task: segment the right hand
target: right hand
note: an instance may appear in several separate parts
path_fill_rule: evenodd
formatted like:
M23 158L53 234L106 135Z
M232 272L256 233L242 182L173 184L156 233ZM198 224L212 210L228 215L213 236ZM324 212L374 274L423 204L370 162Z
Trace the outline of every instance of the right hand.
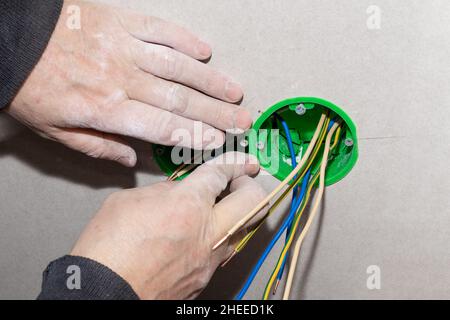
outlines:
M245 231L238 233L213 252L212 248L215 243L224 236L229 229L266 197L266 192L250 175L255 175L259 171L259 166L254 158L238 153L228 153L202 165L182 182L163 182L147 187L131 190L121 191L110 196L86 228L70 254L92 259L110 268L127 281L141 299L184 299L196 297L207 284L219 264L228 258L244 235ZM229 183L231 193L219 201L217 199L227 187ZM247 226L253 224L266 213L266 207Z
M146 16L122 9L75 0L66 0L56 28L42 57L7 110L14 117L44 137L58 141L74 149L94 157L114 160L126 166L135 166L137 153L120 136L128 136L159 144L170 145L178 144L177 138L171 135L175 129L185 129L195 141L184 141L185 146L198 149L219 147L224 141L224 129L248 129L252 121L248 111L233 104L243 97L242 89L227 76L200 62L212 56L210 46L188 31L173 24L154 17ZM81 29L70 30L66 25L69 15L68 6L78 6L81 14ZM194 121L201 121L203 125L199 137L194 137Z

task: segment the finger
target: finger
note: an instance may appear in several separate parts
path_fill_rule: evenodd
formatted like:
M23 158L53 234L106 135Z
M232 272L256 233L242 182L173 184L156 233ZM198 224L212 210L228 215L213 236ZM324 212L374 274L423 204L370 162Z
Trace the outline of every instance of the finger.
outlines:
M241 86L235 82L229 77L214 69L208 65L193 59L168 47L152 44L138 43L134 55L134 59L137 66L143 70L159 77L181 83L215 97L225 101L236 102L242 99L243 93Z
M214 149L224 144L225 138L224 133L206 124L179 116L175 114L138 101L128 100L119 105L111 112L106 115L103 113L96 114L94 119L88 122L98 131L106 132L128 136L153 143L163 144L162 145L187 147L195 149Z
M221 239L225 233L245 216L250 211L262 201L267 196L267 192L253 179L247 176L243 176L233 181L230 188L231 193L217 204L214 208L215 229L216 239L217 240ZM250 221L246 226L251 226L262 218L267 212L268 207L266 207L259 212L257 216Z
M126 11L124 12L119 12L119 17L125 29L134 37L142 41L160 44L171 47L192 57L201 60L209 58L212 53L211 47L206 43L202 41L195 35L184 28L177 25L158 18L144 15L130 11Z
M125 166L130 167L135 166L137 159L135 151L124 141L118 137L113 135L86 129L63 129L56 134L56 138L62 143L75 150L80 151L91 157L115 161Z
M185 190L194 196L201 195L202 199L205 199L211 206L215 204L217 198L226 188L229 182L241 176L248 175L253 175L257 173L259 169L259 165L255 157L246 154L234 152L230 152L222 155L205 163L198 168L177 186L183 190Z
M221 130L239 129L245 131L251 126L252 120L249 112L244 108L212 98L194 90L177 83L170 82L144 73L139 73L134 76L127 89L127 93L130 98L174 113L189 119L201 121Z

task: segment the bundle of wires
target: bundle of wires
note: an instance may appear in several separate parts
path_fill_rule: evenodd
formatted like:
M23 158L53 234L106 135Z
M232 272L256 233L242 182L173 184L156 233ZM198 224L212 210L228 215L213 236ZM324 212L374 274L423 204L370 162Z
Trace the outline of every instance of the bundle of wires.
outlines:
M288 255L293 242L297 234L302 216L312 195L312 190L320 177L319 193L308 220L299 237L294 249L294 254L292 259L284 296L285 299L289 298L292 282L293 275L297 262L301 244L311 224L316 212L322 196L324 187L324 177L330 150L334 149L339 140L340 134L340 124L330 119L328 114L322 116L323 121L318 125L315 134L316 140L312 139L309 146L311 153L306 152L300 164L297 163L290 131L285 121L278 115L276 116L283 128L291 157L294 175L282 182L289 182L293 177L294 179L290 186L276 201L269 211L266 217L270 215L286 196L290 192L294 189L289 212L278 230L271 240L253 269L242 288L236 297L237 300L242 299L246 293L264 262L281 236L286 232L286 238L284 246L279 256L278 260L264 291L263 299L268 299L273 286L276 280L276 282L273 292L274 294L282 278ZM235 254L241 251L263 223L264 219L254 230L247 235L235 249ZM325 143L323 158L318 160L316 159L319 152L322 148ZM330 146L331 139L336 131L335 139L333 146ZM320 171L317 169L320 165Z
M263 299L268 299L271 292L275 293L282 278L286 264L294 239L298 236L293 252L285 288L283 299L288 299L291 291L293 279L302 243L309 229L318 210L323 194L325 186L325 176L329 155L339 142L341 130L339 121L331 120L328 113L322 115L307 149L298 164L290 129L285 120L279 115L275 115L275 119L280 123L283 129L290 155L293 170L265 199L232 228L228 232L226 236L214 246L214 250L235 233L242 228L287 185L289 185L271 206L267 214L253 230L246 235L236 247L233 254L224 262L223 266L237 254L241 252L266 220L292 191L292 197L289 212L259 259L236 298L238 300L243 298L266 259L282 235L286 233L285 243L265 288ZM299 232L299 227L301 223L303 214L312 196L313 190L319 180L317 195L308 218L303 229ZM179 168L168 180L173 180L185 174L193 169L195 165L188 166L186 165ZM321 159L317 158L320 150L324 151ZM334 136L334 141L332 146L331 141Z

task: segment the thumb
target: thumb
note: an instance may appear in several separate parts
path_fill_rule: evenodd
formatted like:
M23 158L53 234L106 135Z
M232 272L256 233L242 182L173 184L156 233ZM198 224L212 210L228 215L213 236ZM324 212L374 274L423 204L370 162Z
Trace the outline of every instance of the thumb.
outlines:
M180 183L178 187L189 192L194 195L201 195L206 202L212 206L216 203L217 198L226 188L230 182L242 176L256 174L259 170L259 164L255 157L243 153L235 152L230 152L221 155L203 164L185 179Z
M117 136L88 129L63 129L54 135L56 139L70 148L81 152L91 157L96 158L115 161L127 167L134 167L137 160L136 152L124 141Z
M248 176L242 176L232 181L230 188L231 193L216 205L214 208L213 218L216 223L213 224L215 228L214 232L216 241L223 237L225 233L238 222L249 212L255 207L267 196L267 192L252 178ZM269 206L266 206L246 225L249 226L260 220L267 212Z

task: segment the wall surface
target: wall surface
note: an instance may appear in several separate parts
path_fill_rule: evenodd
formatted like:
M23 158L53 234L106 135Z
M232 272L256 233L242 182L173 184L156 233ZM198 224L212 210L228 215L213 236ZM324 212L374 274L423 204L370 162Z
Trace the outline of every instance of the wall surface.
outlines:
M450 1L388 0L367 1L363 0L230 0L226 1L182 0L113 0L104 2L123 6L172 20L193 30L214 45L214 56L210 63L235 77L245 88L246 96L243 105L249 108L254 116L275 102L292 96L319 96L342 106L354 119L359 129L360 143L360 159L354 171L343 181L327 189L324 207L305 244L294 290L296 299L365 299L450 298L450 142ZM136 169L125 169L111 163L90 159L55 143L44 140L3 116L0 120L0 298L34 298L39 290L42 271L49 261L68 252L84 226L108 194L121 188L147 185L165 179L152 162L149 144L135 143L141 157ZM214 277L202 298L232 298L242 284L277 224L281 211L270 222L248 249ZM259 298L276 257L272 254L246 297ZM366 285L367 269L371 264L381 268L381 290L369 290ZM380 30L367 28L367 8L374 3L382 10ZM276 185L275 178L259 177L268 191Z

